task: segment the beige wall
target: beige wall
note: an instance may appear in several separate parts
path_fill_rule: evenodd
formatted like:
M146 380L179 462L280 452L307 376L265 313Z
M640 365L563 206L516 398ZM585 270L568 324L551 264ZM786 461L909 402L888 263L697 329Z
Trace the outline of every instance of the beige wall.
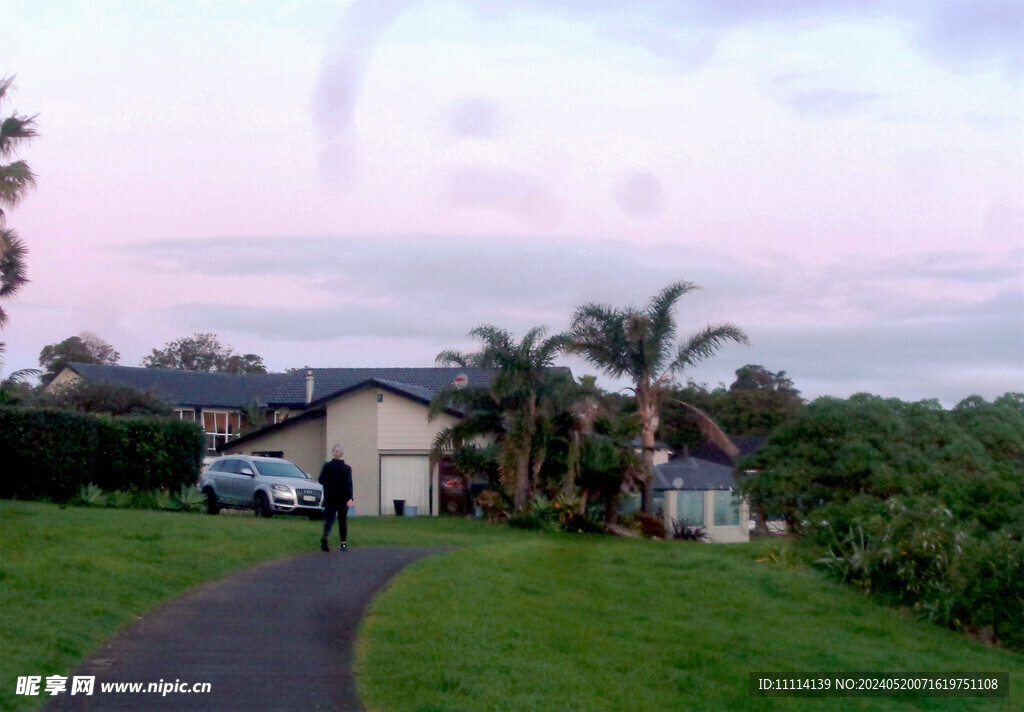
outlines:
M432 421L428 420L429 408L425 405L386 391L380 391L381 401L378 405L378 444L381 451L413 451L425 454L429 452L434 438L439 431L457 422L456 418L446 413L439 414Z
M320 455L324 450L324 430L325 418L321 416L311 418L282 429L271 432L263 436L229 448L223 452L234 454L250 454L263 451L281 451L284 458L292 462L305 472L317 478L324 460Z
M68 368L63 369L45 389L47 392L54 393L72 384L81 378Z
M352 467L355 506L357 515L375 515L379 513L379 486L380 478L379 449L377 437L377 388L367 387L330 402L327 406L326 437L322 454L324 460L328 459L334 443L340 443L345 451L344 459Z
M714 491L704 491L704 529L712 543L737 543L749 541L749 505L745 500L740 504L739 525L735 526L714 526ZM677 490L666 490L665 495L663 516L666 529L671 533L672 521L677 510Z

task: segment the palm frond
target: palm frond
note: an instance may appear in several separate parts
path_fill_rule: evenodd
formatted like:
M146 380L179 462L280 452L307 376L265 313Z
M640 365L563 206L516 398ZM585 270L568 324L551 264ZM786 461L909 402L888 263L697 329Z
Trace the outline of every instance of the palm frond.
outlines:
M646 312L650 320L650 328L652 333L662 335L665 340L673 340L676 334L676 326L672 311L677 301L685 294L700 289L697 285L686 281L679 281L666 287L656 296L652 299Z
M38 132L36 128L36 116L28 116L13 114L0 122L0 155L5 156L11 155L18 143L24 140L29 140L38 136Z
M12 163L0 166L0 205L10 208L16 207L23 197L28 188L35 186L36 182L36 177L25 161L17 161Z
M6 229L0 229L0 297L9 297L16 293L22 286L28 282L25 260L28 251L23 242L14 230ZM0 325L4 320L0 318Z
M435 361L436 365L441 366L455 366L466 367L470 366L468 355L456 350L446 350L441 352L436 356Z
M682 406L690 412L695 418L699 429L704 438L717 446L729 456L734 458L739 455L739 450L736 446L709 415L700 409L679 399L672 399L672 401Z
M744 331L737 326L727 323L722 325L708 326L689 337L686 343L681 346L677 356L669 370L674 371L688 366L692 366L712 356L729 341L748 345L748 339Z
M583 356L592 363L600 367L613 377L618 378L630 372L632 367L630 359L630 345L626 324L627 314L623 311L606 305L596 304L587 304L578 308L573 317L570 329L571 339L568 349Z

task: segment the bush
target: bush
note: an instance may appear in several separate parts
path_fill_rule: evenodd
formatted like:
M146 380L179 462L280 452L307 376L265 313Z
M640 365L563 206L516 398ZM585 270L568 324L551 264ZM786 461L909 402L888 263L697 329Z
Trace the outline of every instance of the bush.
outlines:
M816 561L840 581L852 583L866 591L883 594L911 607L918 615L945 626L968 631L986 631L989 637L1016 649L1024 649L1024 588L1024 546L1020 522L993 533L958 520L942 502L930 497L894 497L883 503L865 498L854 502L823 508L808 529L808 540L821 546L826 553Z
M691 525L684 521L673 519L672 523L671 538L675 540L702 542L707 542L710 540L703 526Z
M624 519L623 524L632 531L644 537L660 539L665 539L667 534L664 523L658 518L639 512L637 512Z
M0 498L68 500L74 498L83 486L92 484L104 491L167 488L176 491L183 485L191 485L197 479L205 446L203 431L195 424L171 419L149 418L118 418L47 409L26 409L14 407L0 407L0 457L4 462L4 475L0 480Z

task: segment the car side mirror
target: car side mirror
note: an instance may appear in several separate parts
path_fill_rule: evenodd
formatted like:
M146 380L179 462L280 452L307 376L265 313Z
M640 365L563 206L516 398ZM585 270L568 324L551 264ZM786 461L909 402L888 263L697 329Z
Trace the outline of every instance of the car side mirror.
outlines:
M249 468L245 467L240 470L239 474L245 475L252 476L254 475L253 471Z

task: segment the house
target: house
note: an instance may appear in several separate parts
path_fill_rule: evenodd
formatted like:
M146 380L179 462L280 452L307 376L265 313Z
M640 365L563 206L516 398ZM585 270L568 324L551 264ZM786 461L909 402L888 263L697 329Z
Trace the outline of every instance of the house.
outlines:
M395 513L395 500L404 500L406 510L414 506L419 514L437 514L439 510L439 487L438 464L430 461L429 452L437 433L459 421L460 413L453 410L442 412L432 420L428 419L429 403L438 390L459 380L476 386L490 382L491 372L469 368L435 368L431 369L314 369L317 382L328 381L322 389L326 394L310 402L301 413L229 442L218 449L223 453L259 453L286 457L307 472L317 473L336 442L345 449L345 461L353 467L354 498L357 515L387 515Z
M283 374L219 374L113 366L72 364L53 381L57 388L78 378L126 384L147 390L154 390L173 403L178 417L203 424L212 454L257 454L284 457L315 477L335 443L341 443L353 472L356 515L394 514L394 500L405 500L406 507L416 507L419 514L438 514L438 465L430 462L429 451L438 432L458 421L461 413L450 409L429 420L429 403L437 392L450 385L486 385L494 375L488 370L469 368L314 368ZM268 424L242 436L243 415L258 406Z
M692 526L703 526L711 542L728 543L749 541L749 527L750 511L747 503L734 497L737 486L735 475L735 462L760 447L765 438L730 438L738 451L737 455L731 456L713 444L705 444L681 456L655 466L653 476L656 503L660 500L666 527L670 529L674 520Z

